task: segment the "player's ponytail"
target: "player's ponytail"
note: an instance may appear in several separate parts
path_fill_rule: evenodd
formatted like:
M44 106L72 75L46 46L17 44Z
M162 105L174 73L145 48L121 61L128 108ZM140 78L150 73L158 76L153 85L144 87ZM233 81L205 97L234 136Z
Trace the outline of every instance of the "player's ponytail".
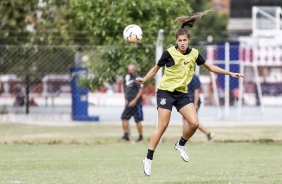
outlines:
M182 22L182 24L180 28L176 30L175 36L176 34L176 39L177 39L179 35L184 35L186 34L190 40L190 32L184 27L187 26L191 28L194 27L195 24L197 20L198 20L204 15L213 10L205 10L207 11L199 12L198 12L190 16L185 16L177 17L174 22Z
M191 28L194 27L196 21L202 17L204 15L213 10L206 10L206 11L194 13L193 15L189 16L184 16L178 17L175 19L175 23L177 21L182 22L181 28L185 28L183 27L187 26Z

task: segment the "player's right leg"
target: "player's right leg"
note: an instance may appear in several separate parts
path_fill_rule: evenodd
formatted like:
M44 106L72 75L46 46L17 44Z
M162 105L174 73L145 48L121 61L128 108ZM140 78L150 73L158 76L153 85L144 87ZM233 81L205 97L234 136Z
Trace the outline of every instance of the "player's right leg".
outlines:
M171 114L171 110L160 108L158 108L158 125L155 129L152 135L151 135L149 144L147 156L143 161L144 171L145 175L150 176L151 174L151 168L153 157L154 151L156 148L160 140L160 139L168 126Z
M151 134L149 145L149 149L154 150L155 150L160 140L160 139L168 126L171 115L171 110L160 108L158 108L158 125L155 129L152 135Z
M154 152L159 142L169 123L169 122L171 115L172 108L175 100L171 92L165 91L158 89L157 93L157 97L158 117L158 125L155 129L152 135L151 135L148 149L147 156L143 161L144 171L145 175L150 176L151 174L151 168Z

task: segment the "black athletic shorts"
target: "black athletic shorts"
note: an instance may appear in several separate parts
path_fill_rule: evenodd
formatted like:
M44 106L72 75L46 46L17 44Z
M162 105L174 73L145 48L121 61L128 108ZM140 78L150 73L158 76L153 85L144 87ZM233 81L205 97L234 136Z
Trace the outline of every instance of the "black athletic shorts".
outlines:
M172 92L162 90L158 89L157 92L157 107L160 107L165 109L172 110L172 107L175 106L178 112L182 107L190 103L193 103L193 101L191 97L189 97L188 93L184 93L176 91Z
M133 115L134 117L134 119L136 123L142 121L143 121L143 114L142 105L136 105L132 107L130 107L127 105L126 105L121 117L121 119L124 119L129 120Z

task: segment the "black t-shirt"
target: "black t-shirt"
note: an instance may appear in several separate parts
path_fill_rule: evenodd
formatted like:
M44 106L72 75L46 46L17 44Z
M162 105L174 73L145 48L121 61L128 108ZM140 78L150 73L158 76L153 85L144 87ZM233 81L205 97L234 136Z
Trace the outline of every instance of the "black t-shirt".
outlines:
M164 51L162 55L157 64L157 65L163 67L161 66L165 66L169 68L170 67L175 65L175 62L167 50L165 51ZM198 57L196 61L197 65L199 66L205 63L207 61L199 54L198 53ZM189 54L192 50L191 48L188 48L184 54L185 55Z
M135 74L129 73L125 75L124 86L125 98L126 98L128 102L132 101L136 96L138 93L140 88L143 88L143 84L139 84L135 82L135 80L138 76ZM137 102L137 104L141 104L142 102L142 97L140 97Z

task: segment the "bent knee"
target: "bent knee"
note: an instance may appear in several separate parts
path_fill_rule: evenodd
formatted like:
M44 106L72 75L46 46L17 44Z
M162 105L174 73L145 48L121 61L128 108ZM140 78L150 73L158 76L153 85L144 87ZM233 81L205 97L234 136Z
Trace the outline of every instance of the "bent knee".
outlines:
M165 131L168 126L168 123L160 123L159 121L158 128L159 130L164 131Z
M199 126L199 121L195 121L197 120L189 122L189 126L194 128L198 128Z

